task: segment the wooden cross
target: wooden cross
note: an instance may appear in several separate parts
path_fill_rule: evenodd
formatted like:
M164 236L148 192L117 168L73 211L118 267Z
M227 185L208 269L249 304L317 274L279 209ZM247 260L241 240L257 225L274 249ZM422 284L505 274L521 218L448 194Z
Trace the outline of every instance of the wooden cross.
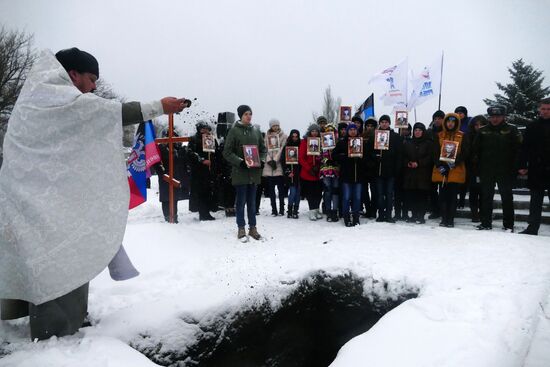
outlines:
M168 138L158 138L154 140L157 145L164 144L168 144L169 156L168 171L168 175L164 174L162 178L164 181L168 183L169 195L169 223L175 223L175 216L174 187L180 187L181 185L180 181L174 179L174 170L173 151L173 147L174 143L190 141L188 137L174 137L173 124L173 114L169 115Z

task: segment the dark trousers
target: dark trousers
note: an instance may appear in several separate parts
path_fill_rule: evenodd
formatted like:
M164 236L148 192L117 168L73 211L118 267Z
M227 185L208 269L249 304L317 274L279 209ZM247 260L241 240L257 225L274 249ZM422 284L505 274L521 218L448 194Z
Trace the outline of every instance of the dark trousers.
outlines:
M376 177L376 189L378 197L378 203L379 217L385 219L390 219L391 217L393 204L395 183L395 177Z
M302 180L301 182L303 191L305 195L308 202L309 210L319 209L320 204L322 196L322 184L320 180L316 181Z
M31 335L31 340L44 340L54 336L60 337L75 334L82 325L87 314L89 282L80 287L62 296L39 305L34 304L19 300L2 300L2 319L13 319L29 315Z
M448 183L439 185L439 203L440 213L442 218L441 222L445 224L454 224L454 220L456 215L457 203L457 196L460 190L461 184L455 183Z
M395 187L394 207L395 211L395 217L399 218L408 219L408 210L409 212L408 202L406 198L407 194L406 190L402 186L402 181L400 184Z
M427 211L427 206L429 194L429 190L420 190L417 189L413 190L407 190L408 206L412 212L412 219L417 220L423 220Z
M170 213L170 208L169 201L165 201L167 202L161 202L162 206L162 209L164 217L167 222L169 221ZM174 204L174 221L177 222L178 220L178 203L175 199Z
M235 185L236 195L236 222L239 227L245 227L246 224L244 216L244 208L246 204L247 210L247 214L249 227L256 227L256 192L257 186L254 184L246 184L244 185Z
M255 200L255 205L256 211L259 215L259 211L261 202L262 195L267 192L267 184L265 179L266 178L262 176L260 185L257 185L256 189Z
M434 215L439 216L440 214L439 199L439 191L438 193L439 186L436 182L432 184L432 190L431 188L429 196L430 206L430 212Z
M498 185L502 203L503 213L503 224L504 228L513 228L514 224L514 216L513 195L512 191L513 185L513 177L497 177L481 177L481 224L487 227L492 227L493 204L495 189L495 184Z
M470 182L469 189L469 204L472 216L479 216L479 212L481 203L481 186L479 183L475 182Z
M284 205L285 189L284 180L283 176L267 176L266 179L267 189L268 195L270 199L272 210L272 212L277 212L276 198L275 187L277 187L279 198L279 205L282 212L284 209Z
M530 189L530 197L529 218L528 222L530 227L538 232L541 223L542 207L544 198L545 190L550 200L550 184L546 184L545 187L537 189Z
M365 214L369 217L376 217L377 206L377 202L378 198L376 190L376 182L375 178L368 178L363 181L362 188L362 202L365 208Z

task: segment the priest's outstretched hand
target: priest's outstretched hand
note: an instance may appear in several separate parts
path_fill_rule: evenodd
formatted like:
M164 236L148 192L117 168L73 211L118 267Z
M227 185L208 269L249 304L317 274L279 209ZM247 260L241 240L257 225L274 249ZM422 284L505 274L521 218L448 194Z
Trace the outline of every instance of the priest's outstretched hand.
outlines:
M180 112L185 108L190 106L190 101L184 98L179 99L174 97L166 97L161 99L162 106L163 108L163 112L166 114L178 113Z

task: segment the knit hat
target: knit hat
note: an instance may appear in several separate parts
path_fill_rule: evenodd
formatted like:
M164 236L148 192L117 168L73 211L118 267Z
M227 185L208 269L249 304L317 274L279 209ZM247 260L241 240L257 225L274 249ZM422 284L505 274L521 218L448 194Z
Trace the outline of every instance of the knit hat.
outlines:
M320 126L317 124L314 123L310 125L309 126L307 129L307 135L310 136L310 135L313 130L317 130L320 134Z
M437 110L432 116L432 121L436 119L437 118L443 118L445 117L445 113L441 110Z
M241 105L237 108L237 112L240 119L241 119L244 114L244 113L249 112L253 113L252 112L251 108L247 105Z
M374 118L368 118L365 122L364 124L366 128L367 125L370 125L376 127L377 127L378 123L376 119Z
M67 72L67 73L72 70L76 70L77 72L82 73L88 72L95 75L99 79L99 68L97 59L89 53L82 51L75 47L67 49L61 50L55 54L57 59Z
M389 115L382 115L379 119L379 123L383 122L381 121L386 121L390 122L391 125L391 119Z
M338 122L337 128L338 126L338 131L340 131L342 129L347 129L347 125L349 125L345 122L340 122L339 124Z
M352 122L347 125L346 134L349 134L349 130L351 129L355 129L358 130L358 126L354 123Z
M467 111L466 107L462 106L457 106L459 107L456 107L454 112L457 113L462 113L466 116L468 115L468 111Z
M323 116L319 116L316 121L317 124L319 125L323 123L328 123L328 122L327 118Z
M352 117L351 122L355 123L359 126L362 126L364 122L363 122L362 118L357 115L356 115Z
M426 130L426 128L424 124L420 122L416 122L413 127L413 131L418 128L419 129L420 129L425 132Z
M269 121L269 127L271 128L276 125L279 126L280 126L280 123L278 119L277 119L274 118Z

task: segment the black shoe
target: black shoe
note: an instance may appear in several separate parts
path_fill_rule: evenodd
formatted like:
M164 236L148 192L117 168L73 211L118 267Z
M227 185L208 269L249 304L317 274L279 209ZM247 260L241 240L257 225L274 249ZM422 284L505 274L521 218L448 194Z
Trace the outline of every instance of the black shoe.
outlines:
M289 204L287 214L287 218L292 218L293 212L293 207L294 206L290 205Z
M425 224L426 220L425 222L425 219L421 218L419 219L418 219L414 222L417 224Z
M389 218L385 221L388 223L396 223L396 222L393 218Z
M211 221L217 219L209 214L207 214L205 215L199 216L199 220L202 221Z
M271 215L275 217L279 215L278 214L276 207L275 209L272 209L272 211Z
M279 215L282 216L284 215L284 205L280 205Z
M479 223L480 221L480 217L478 213L473 213L472 216L472 222L475 223Z
M235 209L231 208L227 208L226 210L225 208L225 213L226 217L233 217L237 214L235 214Z
M513 227L503 227L502 230L506 232L513 233L515 232Z
M354 214L353 216L353 220L352 224L353 226L358 225L360 225L359 214Z
M376 222L384 222L386 221L384 217L379 216L376 220Z
M409 218L405 221L408 223L414 223L416 222L414 218L410 217L412 218Z
M452 222L450 222L446 224L446 227L449 228L454 228L454 223Z
M292 217L293 219L297 219L299 218L298 213L299 213L298 208L298 206L294 206Z
M431 213L428 217L428 219L435 219L440 218L440 214L438 213Z
M351 221L350 215L348 214L346 215L344 215L344 223L346 227L352 227L353 225Z
M447 223L445 221L441 221L439 224L440 227L447 227Z
M533 227L529 226L526 229L520 232L519 233L519 234L534 235L538 235L538 230L535 230Z
M483 224L481 224L475 227L479 230L492 230L492 226L490 225L487 226Z
M403 220L403 217L400 215L396 215L393 217L394 221L399 221Z

